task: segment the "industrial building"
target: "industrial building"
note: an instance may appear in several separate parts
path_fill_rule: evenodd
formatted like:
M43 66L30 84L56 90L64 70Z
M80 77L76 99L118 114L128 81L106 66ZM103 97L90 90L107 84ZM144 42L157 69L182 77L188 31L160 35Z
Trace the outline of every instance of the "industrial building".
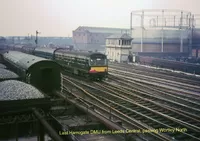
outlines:
M191 17L191 13L190 12L175 10L144 10L142 11L133 11L131 14L131 29L132 37L134 38L133 42L132 49L135 52L157 52L164 53L162 52L174 53L178 53L189 52L191 48L187 47L191 44L191 30L192 26L190 18Z
M200 35L200 30L198 29L199 21L199 15L193 15L189 12L180 10L141 10L139 11L132 11L131 16L130 23L131 35L134 39L132 42L132 51L141 54L156 54L154 53L160 54L160 56L166 55L171 56L179 54L179 56L190 55L197 56L198 52L195 50L192 51L192 49L196 49L200 47L200 41L199 43Z
M80 50L90 50L94 51L96 50L101 52L102 50L105 54L105 43L107 37L113 35L126 33L130 35L134 39L131 44L132 48L131 51L138 54L142 55L142 54L150 56L169 56L173 57L178 56L187 56L200 57L200 28L198 28L200 19L200 15L194 15L190 12L181 10L176 10L166 9L164 10L144 10L132 11L131 14L130 25L130 29L109 28L95 27L90 27L80 26L75 30L73 32L73 42L76 48Z
M87 50L96 51L94 50L101 51L105 51L105 42L107 37L113 34L130 33L130 29L111 28L96 27L92 27L80 26L75 30L73 32L73 42L76 48L80 50Z
M122 62L127 61L128 56L131 50L131 43L132 39L128 34L124 33L125 34L115 34L110 36L106 38L106 54L108 59L113 61Z

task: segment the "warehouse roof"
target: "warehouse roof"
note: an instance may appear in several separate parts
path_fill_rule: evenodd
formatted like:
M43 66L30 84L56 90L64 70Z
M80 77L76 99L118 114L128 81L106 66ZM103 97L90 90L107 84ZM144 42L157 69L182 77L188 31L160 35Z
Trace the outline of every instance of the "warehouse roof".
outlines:
M106 38L109 39L134 39L132 37L125 33L123 34L114 34Z
M112 34L120 33L125 33L127 31L128 32L131 30L129 29L119 28L115 28L101 27L90 27L84 26L80 26L74 31L87 31L93 33L114 33Z
M26 70L30 69L28 68L35 64L42 61L48 61L46 62L50 61L53 62L53 61L39 57L32 55L27 54L16 51L9 51L5 53L4 52L3 57L6 59L10 61L12 62L10 63L13 63Z
M18 78L19 76L13 72L2 68L0 68L0 79L7 79Z
M0 101L15 100L22 100L31 99L44 98L44 95L38 90L34 87L30 85L23 82L18 81L14 80L9 80L1 82L0 83Z

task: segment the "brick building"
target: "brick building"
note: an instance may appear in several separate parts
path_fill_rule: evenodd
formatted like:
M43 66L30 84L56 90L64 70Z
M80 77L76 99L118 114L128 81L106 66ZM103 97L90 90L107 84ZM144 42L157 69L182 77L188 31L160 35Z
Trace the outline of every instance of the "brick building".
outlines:
M111 28L99 27L92 27L80 26L75 30L73 32L73 42L76 48L82 50L88 50L94 51L96 50L105 52L105 46L106 38L111 35L113 34L130 33L130 29Z

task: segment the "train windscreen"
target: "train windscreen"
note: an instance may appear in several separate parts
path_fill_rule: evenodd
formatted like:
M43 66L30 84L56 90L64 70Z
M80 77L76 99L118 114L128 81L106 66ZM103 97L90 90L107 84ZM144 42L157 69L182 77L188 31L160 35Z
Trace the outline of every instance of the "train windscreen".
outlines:
M90 57L90 66L107 66L107 59L105 55L94 55Z

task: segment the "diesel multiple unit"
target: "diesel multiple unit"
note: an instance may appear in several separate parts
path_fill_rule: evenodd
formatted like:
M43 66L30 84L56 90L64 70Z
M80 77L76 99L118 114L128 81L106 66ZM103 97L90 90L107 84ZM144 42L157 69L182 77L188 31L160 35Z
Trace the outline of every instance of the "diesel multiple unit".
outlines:
M76 51L72 51L73 46L70 45L66 48L57 48L37 47L33 47L25 45L11 45L10 44L9 49L19 51L30 54L40 57L48 59L50 59L56 62L62 67L65 72L69 72L77 75L86 77L95 80L101 80L107 77L108 73L108 67L107 56L101 53L80 52Z
M35 48L34 53L34 55L39 56L45 58L52 59L59 63L63 68L65 71L70 72L77 75L84 76L91 79L95 79L101 80L107 77L108 73L108 67L107 56L101 53L97 53L81 52L71 51L64 49L60 48L56 49L44 48Z

